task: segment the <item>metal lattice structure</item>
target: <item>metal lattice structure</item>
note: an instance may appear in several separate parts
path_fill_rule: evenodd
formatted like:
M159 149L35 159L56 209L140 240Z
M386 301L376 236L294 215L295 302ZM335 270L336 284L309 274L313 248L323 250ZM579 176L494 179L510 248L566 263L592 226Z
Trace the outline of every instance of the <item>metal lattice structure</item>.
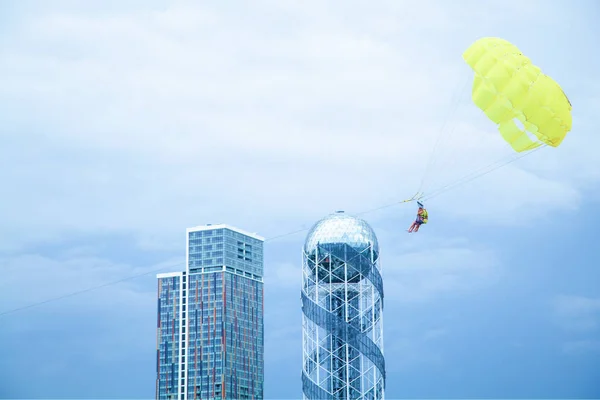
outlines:
M328 216L316 223L308 233L303 250L303 278L301 295L303 315L303 364L302 379L304 399L383 399L385 386L385 362L383 354L383 281L380 273L378 241L373 230L364 220L338 212Z

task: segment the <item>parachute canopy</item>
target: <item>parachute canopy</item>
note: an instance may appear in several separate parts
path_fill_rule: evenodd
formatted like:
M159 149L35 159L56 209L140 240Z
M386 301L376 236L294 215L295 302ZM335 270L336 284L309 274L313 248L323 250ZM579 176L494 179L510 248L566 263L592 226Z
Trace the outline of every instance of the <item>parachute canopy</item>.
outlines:
M502 136L516 152L527 151L545 144L558 147L572 127L571 104L561 87L550 77L542 73L539 67L532 64L529 58L523 55L516 46L503 39L497 38L482 38L473 43L463 54L463 58L475 73L472 91L472 98L475 104L497 125ZM515 122L521 122L524 129L520 128ZM532 139L533 135L539 140Z

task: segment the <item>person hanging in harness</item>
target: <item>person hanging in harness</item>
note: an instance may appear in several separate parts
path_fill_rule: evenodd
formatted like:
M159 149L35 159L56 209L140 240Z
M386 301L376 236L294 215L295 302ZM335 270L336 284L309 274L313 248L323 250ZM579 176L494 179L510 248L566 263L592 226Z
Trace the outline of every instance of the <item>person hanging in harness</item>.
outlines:
M426 224L428 221L428 213L421 202L417 201L418 207L417 217L408 230L409 233L416 232L418 232L419 229L422 224Z

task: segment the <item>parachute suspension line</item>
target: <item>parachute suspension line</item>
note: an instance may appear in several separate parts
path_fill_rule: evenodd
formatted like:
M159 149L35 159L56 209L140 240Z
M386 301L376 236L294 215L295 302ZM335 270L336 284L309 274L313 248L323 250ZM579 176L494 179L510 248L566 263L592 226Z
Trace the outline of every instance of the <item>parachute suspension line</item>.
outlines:
M434 145L426 165L425 171L422 177L416 196L421 193L432 168L436 154L438 148L442 137L449 120L455 115L462 100L467 86L472 79L469 75L466 75L464 83L459 86L458 90L453 97L453 107L447 116L438 134ZM448 136L452 135L457 125L453 125L453 128Z
M468 75L467 79L459 96L458 102L455 108L455 115L460 114L456 112L462 103L466 95L470 95L470 91L466 90L468 86L472 81ZM452 142L453 136L457 130L458 122L454 121L451 126L449 133L445 135L446 142ZM454 165L457 161L457 156L451 157L448 161L449 165L444 162L444 169L449 168ZM437 184L438 178L433 177L426 187L433 186L434 183ZM431 165L432 168L438 160L434 160ZM435 174L430 174L431 176Z
M414 201L427 201L434 198L443 193L452 189L460 186L492 172L498 169L546 147L547 147L546 143L527 152L515 154L502 158L497 161L486 166L478 169L449 184L434 190L429 195L424 195L424 193L418 192L411 198L398 202L388 204L375 208L363 211L355 214L357 216L377 211L401 204Z
M478 169L471 173L466 175L459 179L451 183L441 187L433 191L422 199L425 200L429 200L447 191L472 181L478 178L488 174L500 168L527 156L548 146L544 144L527 152L509 156L501 159L484 167Z
M518 160L547 146L545 144L527 152L515 155L511 155L500 159L495 162L474 171L451 183L432 191L425 199L430 199L436 197L440 194L474 180Z

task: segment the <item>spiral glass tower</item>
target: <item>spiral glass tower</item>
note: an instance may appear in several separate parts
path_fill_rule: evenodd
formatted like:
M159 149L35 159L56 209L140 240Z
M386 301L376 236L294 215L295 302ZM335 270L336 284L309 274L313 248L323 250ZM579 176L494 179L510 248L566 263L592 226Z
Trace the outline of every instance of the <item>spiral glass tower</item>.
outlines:
M383 352L383 282L380 274L378 242L374 230L363 220L338 211L317 222L308 233L303 250L303 278L301 295L303 315L303 361L302 382L304 399L383 399L385 384L385 364Z

